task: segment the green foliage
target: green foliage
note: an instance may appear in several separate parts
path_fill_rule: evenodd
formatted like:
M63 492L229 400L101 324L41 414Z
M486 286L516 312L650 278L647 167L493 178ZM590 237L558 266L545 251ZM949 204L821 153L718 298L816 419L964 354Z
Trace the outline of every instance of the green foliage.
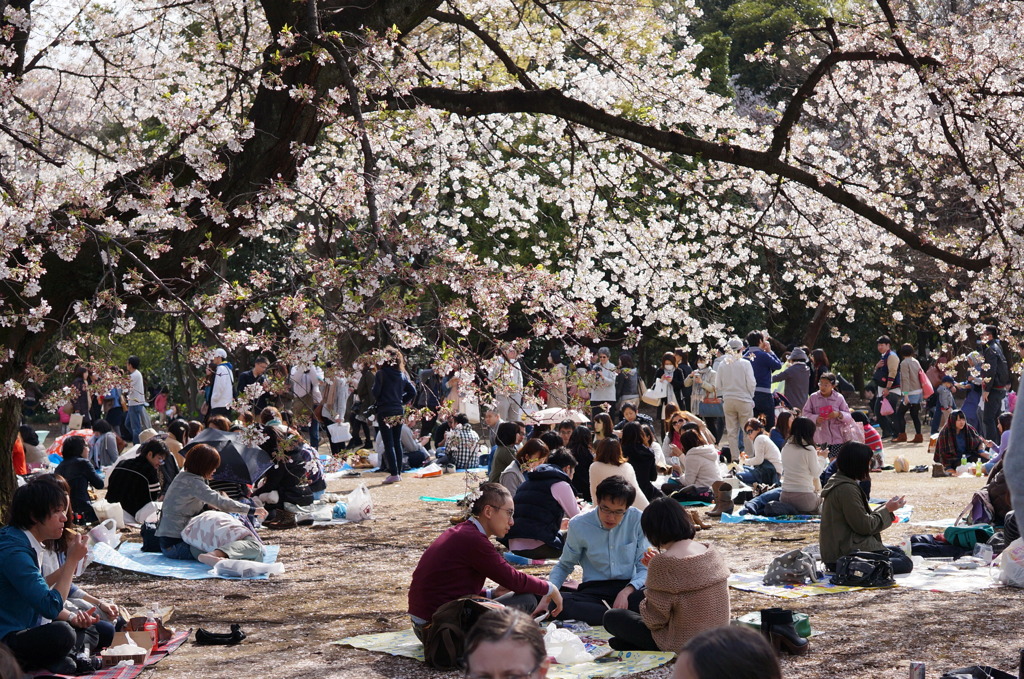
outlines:
M720 87L720 72L723 61L727 62L729 74L735 77L736 85L761 93L767 92L778 84L780 76L778 67L770 62L760 61L748 61L748 57L761 50L781 44L794 29L801 25L819 25L828 13L824 4L818 0L699 0L697 4L704 14L693 26L695 38L705 47L706 55L702 55L702 67L711 68L715 86Z

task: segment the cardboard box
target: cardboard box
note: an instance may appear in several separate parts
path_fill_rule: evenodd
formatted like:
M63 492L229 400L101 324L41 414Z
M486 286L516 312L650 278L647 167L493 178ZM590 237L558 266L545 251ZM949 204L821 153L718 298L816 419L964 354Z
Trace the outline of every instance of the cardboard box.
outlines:
M168 642L174 634L174 629L166 627L166 623L170 622L174 612L174 608L171 605L158 611L154 618L158 626L158 641L160 645ZM138 632L144 632L144 626L147 620L147 615L133 615L129 617L124 629L125 631Z
M104 669L115 666L120 662L127 660L133 661L135 665L142 666L148 658L152 642L150 634L144 631L116 632L110 647L114 647L130 643L134 644L142 649L142 653L131 655L115 655L105 652L101 653L102 667Z

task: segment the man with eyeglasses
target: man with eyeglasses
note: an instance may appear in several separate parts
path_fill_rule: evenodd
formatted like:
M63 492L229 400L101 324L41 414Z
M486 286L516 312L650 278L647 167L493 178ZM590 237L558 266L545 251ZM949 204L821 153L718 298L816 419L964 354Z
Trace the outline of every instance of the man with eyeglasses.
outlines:
M601 625L605 611L614 608L638 611L648 570L641 562L642 556L650 546L641 528L641 511L631 506L636 496L636 489L622 476L610 476L597 486L595 494L596 509L571 518L561 558L548 577L549 582L560 589L577 564L583 568L583 582L576 591L563 591L563 608L559 618L583 621L591 625Z
M534 576L517 571L499 554L491 542L490 537L504 538L514 523L515 510L512 495L504 486L494 483L481 484L479 496L472 503L470 519L448 529L427 548L413 573L408 596L409 613L417 636L421 641L425 639L434 613L445 604L465 596L486 596L509 606L534 614L548 610L549 601L556 616L563 606L562 597L556 586ZM492 590L484 590L484 584L488 577L500 586Z

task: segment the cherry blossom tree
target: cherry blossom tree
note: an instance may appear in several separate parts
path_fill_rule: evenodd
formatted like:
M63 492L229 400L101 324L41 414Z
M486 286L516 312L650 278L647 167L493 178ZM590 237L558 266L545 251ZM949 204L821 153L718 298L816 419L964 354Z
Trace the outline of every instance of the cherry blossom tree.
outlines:
M723 312L766 302L762 292L773 283L765 256L786 261L782 276L801 302L830 309L835 333L856 323L857 304L945 283L933 296L937 324L962 337L982 316L1018 323L1021 242L1020 67L1015 53L1024 7L997 1L934 21L884 0L800 31L770 58L803 67L796 86L776 103L728 99L711 91L708 74L693 67L702 48L688 35L695 10L687 3L409 0L292 2L22 0L0 3L2 244L0 460L9 454L19 415L20 382L51 342L70 362L82 360L132 330L137 309L193 318L229 349L273 347L291 361L332 353L340 338L430 347L442 372L471 364L478 347L504 336L512 313L529 320L527 341L569 337L574 352L600 333L598 307L637 335L645 328L671 328L696 343L729 331ZM225 275L241 244L277 253L276 265ZM272 336L260 323L271 313L286 321L286 332ZM10 494L14 480L1 460L0 499ZM225 309L243 322L224 327Z

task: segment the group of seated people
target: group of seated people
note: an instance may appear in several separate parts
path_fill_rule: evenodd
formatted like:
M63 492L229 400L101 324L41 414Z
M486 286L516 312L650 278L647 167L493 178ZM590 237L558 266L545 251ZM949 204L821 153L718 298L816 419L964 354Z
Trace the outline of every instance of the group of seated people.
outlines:
M0 640L11 652L23 671L47 671L54 674L90 674L97 666L86 656L110 645L115 631L125 624L117 604L94 597L72 582L87 553L87 536L72 530L74 513L68 484L62 477L42 473L15 490L5 528L0 529L0 560L4 565L0 572Z
M97 455L97 441L114 435L106 431L90 439L72 435L62 442L63 459L55 470L71 487L72 508L77 523L92 524L98 520L90 499L90 489L106 489L105 499L111 503L119 503L127 521L138 522L155 513L163 502L165 515L167 499L187 460L186 456L204 439L193 441L205 428L201 424L175 420L170 423L166 433L160 434L150 429L139 435L142 443L128 447L110 460L108 452ZM284 509L286 502L300 507L309 505L326 490L322 467L317 454L295 429L287 424L285 415L271 406L258 415L265 439L261 446L274 463L253 485L218 474L219 459L212 470L199 472L206 488L237 503L247 504L245 512L258 505L278 514L281 525L270 522L274 527L288 527L291 514ZM208 419L209 430L236 432L241 428L241 423L232 423L222 416L215 416ZM106 442L98 446L106 451Z
M489 541L492 536L511 543L515 538L517 503L504 485L487 482L480 487L467 520L445 531L423 554L413 574L409 592L409 612L417 635L423 640L429 633L432 616L442 605L464 596L482 595L536 616L547 614L559 619L572 619L606 627L614 635L610 645L619 650L679 650L688 639L705 629L729 623L728 569L719 549L693 540L696 529L681 505L670 497L657 498L642 511L633 506L637 490L622 476L611 476L596 484L593 509L575 514L567 524L558 561L546 580L518 571L501 556ZM544 484L538 483L521 497L520 508L544 499L544 492L567 483L572 464L557 466L569 453L558 450L554 463L541 466ZM582 582L575 587L566 582L576 566L583 568ZM545 530L557 532L562 514L550 514ZM492 591L483 589L487 578L500 585Z

